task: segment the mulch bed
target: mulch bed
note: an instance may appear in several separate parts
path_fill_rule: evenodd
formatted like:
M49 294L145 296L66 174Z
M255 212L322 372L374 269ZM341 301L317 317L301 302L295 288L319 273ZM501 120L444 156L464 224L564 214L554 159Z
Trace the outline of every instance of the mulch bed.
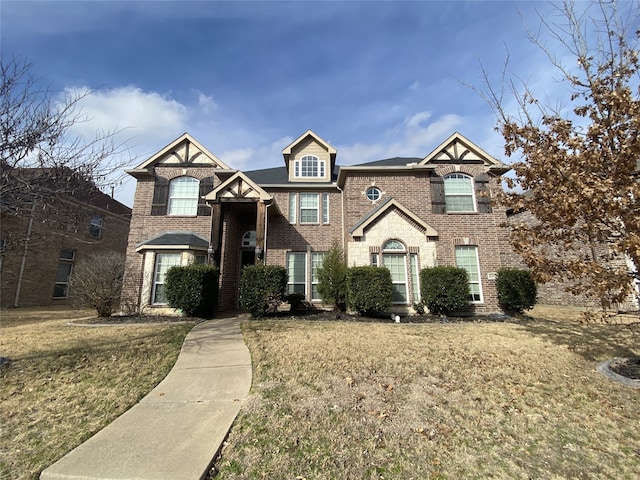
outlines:
M610 370L624 377L634 380L640 380L640 358L625 358L612 362L609 366Z

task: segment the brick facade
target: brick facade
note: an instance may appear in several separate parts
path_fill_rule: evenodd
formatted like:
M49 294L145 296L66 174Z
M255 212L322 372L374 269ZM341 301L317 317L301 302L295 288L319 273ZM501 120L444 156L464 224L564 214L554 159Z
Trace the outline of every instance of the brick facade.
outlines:
M26 209L17 215L2 213L0 240L3 244L0 269L0 306L5 307L24 307L68 304L67 295L54 298L54 291L62 250L73 251L73 258L62 260L72 266L90 255L111 252L125 253L130 221L130 209L100 192L94 192L91 201L80 202L70 198L61 198L46 207L37 203L31 208ZM102 217L102 225L99 231L90 229L92 217L97 216Z

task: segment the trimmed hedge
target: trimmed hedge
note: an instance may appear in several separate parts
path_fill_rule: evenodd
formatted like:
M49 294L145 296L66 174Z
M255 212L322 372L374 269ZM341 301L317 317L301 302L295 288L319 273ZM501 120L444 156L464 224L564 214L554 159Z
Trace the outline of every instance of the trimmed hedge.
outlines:
M191 264L187 266L177 266L169 269L165 279L165 290L168 303L171 307L182 310L186 315L207 318L214 317L217 303L218 283L218 270L213 266Z
M514 313L521 313L525 310L533 307L537 300L537 288L530 271L513 268L500 268L497 273L496 284L499 305L505 312Z
M430 313L439 315L441 314L446 315L467 306L469 302L470 295L468 274L466 270L457 267L439 266L434 267L425 268L420 271L421 290L422 302L429 309Z
M368 266L350 267L347 274L347 282L348 302L349 308L356 311L361 314L377 314L386 312L392 306L392 280L390 272L387 268Z
M242 272L240 283L240 307L248 312L255 317L262 317L266 315L276 313L278 308L285 298L285 291L287 283L287 276L286 269L282 266L257 264L245 267Z

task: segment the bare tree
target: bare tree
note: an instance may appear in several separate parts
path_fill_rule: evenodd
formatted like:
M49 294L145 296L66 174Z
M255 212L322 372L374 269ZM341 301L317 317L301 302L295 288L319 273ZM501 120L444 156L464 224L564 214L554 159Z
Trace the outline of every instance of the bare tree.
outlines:
M92 255L81 260L74 268L70 281L70 295L73 303L78 306L91 308L95 309L99 317L110 317L114 311L119 306L122 290L123 279L125 268L125 255L115 252Z
M489 74L483 70L487 89L480 92L497 114L497 129L504 137L506 155L516 159L512 165L516 178L507 180L508 186L516 189L502 196L502 204L517 211L527 210L537 221L513 225L512 244L540 281L559 280L568 281L570 291L592 297L605 309L614 308L633 292L640 264L640 109L638 41L638 1L620 3L602 0L587 5L567 1L556 7L556 22L540 16L540 30L530 36L531 41L544 52L566 87L567 96L555 102L542 99L546 92L534 92L528 84L509 74L507 61L499 86L492 84ZM506 99L516 101L517 111L512 112Z
M32 208L36 201L39 209L50 209L61 208L57 200L65 195L85 202L122 167L125 161L121 156L127 152L123 145L115 142L118 132L97 131L95 137L89 140L73 135L73 126L89 120L80 110L80 103L91 91L74 92L70 91L59 92L43 87L30 73L31 65L25 61L13 57L0 59L0 208L3 214L22 214Z

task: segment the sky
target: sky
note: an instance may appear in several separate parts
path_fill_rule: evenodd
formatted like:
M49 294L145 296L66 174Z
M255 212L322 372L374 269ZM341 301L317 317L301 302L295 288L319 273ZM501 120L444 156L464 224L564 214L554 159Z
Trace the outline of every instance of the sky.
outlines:
M497 86L508 55L510 72L537 90L551 95L558 87L557 76L544 54L527 37L527 30L536 31L541 17L551 21L557 13L549 2L525 1L232 1L56 1L0 1L0 38L3 57L12 55L31 62L31 74L56 91L92 91L80 104L87 120L75 126L76 133L92 138L97 130L115 131L132 158L125 168L133 168L186 132L233 169L250 170L283 166L282 150L309 128L337 149L337 164L347 165L394 157L424 157L456 130L498 159L508 163L492 109L470 85L484 90L483 68ZM115 186L115 198L131 207L136 180L123 174Z

